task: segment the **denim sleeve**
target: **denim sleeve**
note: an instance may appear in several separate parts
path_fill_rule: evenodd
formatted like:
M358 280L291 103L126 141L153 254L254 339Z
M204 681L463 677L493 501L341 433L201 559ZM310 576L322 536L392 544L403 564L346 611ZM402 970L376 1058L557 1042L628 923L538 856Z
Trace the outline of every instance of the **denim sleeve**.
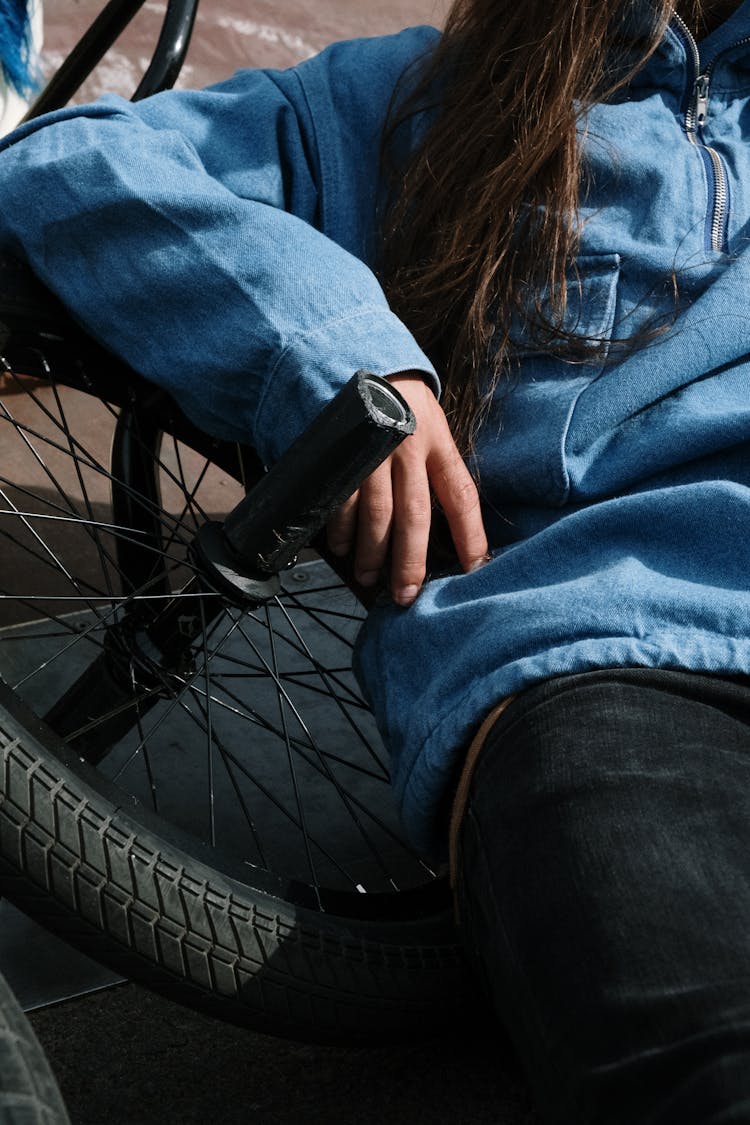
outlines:
M320 162L308 108L287 96L294 79L279 81L269 72L243 71L224 84L199 92L169 92L133 105L111 95L90 106L65 109L22 127L0 144L0 249L24 258L92 334L149 379L167 389L199 426L220 437L253 443L266 461L273 461L353 372L362 367L380 374L415 368L434 378L431 365L403 324L391 313L374 274L362 260L320 230ZM315 121L317 131L326 131L326 120Z

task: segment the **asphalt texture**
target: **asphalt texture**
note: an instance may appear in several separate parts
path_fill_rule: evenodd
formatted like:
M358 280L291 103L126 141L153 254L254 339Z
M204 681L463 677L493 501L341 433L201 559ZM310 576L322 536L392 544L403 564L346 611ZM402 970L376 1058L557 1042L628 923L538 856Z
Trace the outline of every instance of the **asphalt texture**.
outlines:
M226 1025L184 1009L133 984L124 984L34 1011L29 1017L57 1076L73 1125L187 1125L220 1122L226 1125L330 1125L445 1125L458 1122L474 1125L537 1125L523 1078L507 1043L491 1030L457 1026L454 1037L403 1045L351 1050L289 1042ZM380 34L422 21L439 25L446 6L441 0L384 0L377 4L349 0L202 0L195 36L180 85L198 86L217 79L241 65L285 66L322 48L333 39L366 34ZM161 5L148 3L138 25L123 38L76 100L87 100L106 88L127 96L156 36ZM45 69L51 73L102 5L100 0L45 0Z
M73 1125L288 1125L520 1125L538 1125L523 1080L507 1044L500 1036L468 1027L457 1028L455 1037L404 1045L350 1049L288 1042L229 1026L192 1012L130 983L31 1013L30 1018L58 1080Z

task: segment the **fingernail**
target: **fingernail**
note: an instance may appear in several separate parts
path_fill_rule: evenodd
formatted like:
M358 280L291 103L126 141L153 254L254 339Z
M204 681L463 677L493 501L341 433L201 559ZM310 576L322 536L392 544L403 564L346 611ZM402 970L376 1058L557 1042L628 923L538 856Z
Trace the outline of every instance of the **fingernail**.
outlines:
M416 598L420 588L416 585L409 585L395 591L393 595L394 601L401 605L406 606L410 605Z
M488 553L472 561L468 567L467 573L470 573L484 566L492 560L492 555Z
M379 571L365 571L363 572L356 572L356 578L360 585L365 586L371 586L376 584L379 579Z

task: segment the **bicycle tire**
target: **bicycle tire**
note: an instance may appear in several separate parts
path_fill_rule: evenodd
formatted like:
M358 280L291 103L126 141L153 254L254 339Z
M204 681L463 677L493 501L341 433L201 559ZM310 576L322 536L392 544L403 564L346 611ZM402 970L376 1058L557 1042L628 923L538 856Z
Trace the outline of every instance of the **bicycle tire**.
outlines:
M4 978L0 974L0 1125L71 1125L55 1078L43 1050L16 999Z
M17 439L19 465L42 461L44 487L0 474L1 540L19 556L2 590L4 609L18 611L17 638L37 649L35 672L0 670L0 892L103 963L186 1003L268 1032L317 1041L362 1042L438 1032L474 1001L474 988L453 924L446 882L399 840L393 812L380 810L388 789L384 766L368 729L365 707L338 655L326 669L301 638L298 616L348 650L353 614L330 605L332 579L316 579L307 597L288 587L325 564L307 558L287 576L287 590L261 611L246 613L222 605L190 650L198 668L166 674L150 690L163 714L143 733L154 714L144 688L123 730L117 717L130 706L118 686L107 718L88 724L104 732L92 753L85 732L61 731L47 702L40 702L49 668L96 641L98 654L77 678L83 697L72 709L77 717L90 698L113 690L100 659L129 606L174 596L193 563L180 546L184 531L174 509L192 526L202 514L183 463L190 452L236 481L259 469L251 453L213 441L189 424L174 405L79 334L59 310L39 324L5 304L5 366L11 386L38 420L26 420L21 407L2 406L1 433ZM187 712L205 740L211 824L197 828L198 814L176 808L176 796L155 798L159 760L149 760L150 747L170 738L186 758L192 736L168 735ZM93 411L109 419L128 447L115 473L89 446L80 419ZM326 692L336 720L351 734L344 748L320 749L320 736L297 714L300 693L316 709ZM273 780L287 795L277 800L265 775L248 779L240 756L254 753L265 770L267 737L281 744L289 776ZM243 843L213 814L219 789L214 756L225 773L223 798L235 793ZM45 530L61 520L80 540L64 552ZM101 518L102 496L86 482L89 474L108 482L113 494ZM45 589L27 597L24 582L35 566L45 577ZM355 860L336 852L351 820ZM29 606L41 607L43 629L26 634ZM49 608L61 597L72 599L82 620ZM270 680L278 718L271 720L261 696ZM126 785L113 779L135 760L140 776ZM315 827L305 820L303 782L310 787ZM107 579L90 577L84 546ZM268 820L269 844L257 840L258 819ZM251 658L228 651L238 633ZM163 486L179 493L168 508ZM207 682L203 697L194 683L202 674ZM292 664L281 671L281 646ZM55 462L70 460L64 477ZM259 804L249 811L249 787ZM253 690L252 706L238 695ZM209 653L207 635L220 638ZM53 658L44 645L60 645Z

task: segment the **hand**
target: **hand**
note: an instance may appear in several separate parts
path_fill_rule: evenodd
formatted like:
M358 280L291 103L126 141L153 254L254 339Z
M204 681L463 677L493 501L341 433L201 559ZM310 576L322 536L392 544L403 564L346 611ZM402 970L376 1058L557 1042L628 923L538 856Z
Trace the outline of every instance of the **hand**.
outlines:
M408 606L415 600L425 578L433 493L446 516L461 567L468 572L487 562L488 547L476 486L454 443L444 414L433 393L418 373L402 373L387 379L409 403L416 419L416 429L363 483L358 491L334 514L327 526L327 543L333 555L344 556L354 551L354 577L363 586L376 585L390 550L390 584L392 597L399 605Z

